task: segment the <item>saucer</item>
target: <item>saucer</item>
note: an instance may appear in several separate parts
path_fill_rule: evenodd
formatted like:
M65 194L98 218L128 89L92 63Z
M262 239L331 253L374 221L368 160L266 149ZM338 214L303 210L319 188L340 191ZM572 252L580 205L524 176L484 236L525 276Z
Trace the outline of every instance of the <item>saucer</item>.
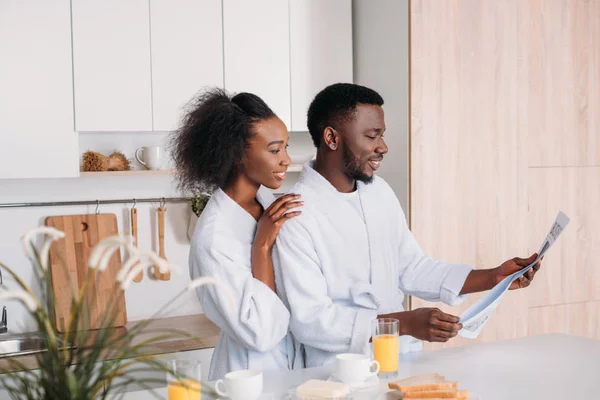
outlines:
M379 386L379 379L377 375L374 375L362 382L351 383L347 385L349 385L351 391L355 391L367 389ZM334 373L326 380L338 382L342 382Z

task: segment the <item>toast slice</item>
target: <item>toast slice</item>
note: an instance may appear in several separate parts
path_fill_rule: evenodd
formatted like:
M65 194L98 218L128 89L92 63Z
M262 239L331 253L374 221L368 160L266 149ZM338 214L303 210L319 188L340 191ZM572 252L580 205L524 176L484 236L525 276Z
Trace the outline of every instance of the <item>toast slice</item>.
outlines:
M296 388L296 393L299 398L315 398L332 399L344 396L350 393L350 387L346 384L339 382L319 380L317 379L310 379Z
M430 374L425 374L417 375L407 378L391 382L388 383L388 387L404 393L415 392L432 391L445 389L450 390L454 389L454 390L458 389L458 382L447 381L444 376L435 373Z
M416 392L418 391L408 392L404 393L403 399L419 400L428 399L459 399L463 400L469 398L469 393L467 390L447 389L443 389L441 390L426 391Z

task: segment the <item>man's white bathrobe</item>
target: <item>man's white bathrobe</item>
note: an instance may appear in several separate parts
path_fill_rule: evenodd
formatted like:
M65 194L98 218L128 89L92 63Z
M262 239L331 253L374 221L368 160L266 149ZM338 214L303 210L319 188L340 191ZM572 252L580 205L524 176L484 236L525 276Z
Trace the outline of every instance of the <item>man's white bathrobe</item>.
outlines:
M257 224L254 218L219 188L213 194L197 222L192 239L189 262L191 279L203 276L210 276L221 280L232 287L237 301L237 310L230 310L228 298L219 287L211 286L200 287L197 293L206 316L222 330L212 357L209 375L210 380L220 379L228 372L241 369L276 370L293 369L300 353L295 351L293 338L288 334L290 313L276 293L263 283L253 277L251 269L251 249ZM257 199L265 209L274 201L274 197L268 189L261 187L257 195Z
M357 183L356 203L352 204L347 194L340 193L322 176L314 170L310 161L304 166L298 182L290 189L290 193L301 194L304 205L301 215L285 223L278 236L274 252L274 258L278 292L287 299L291 313L290 327L296 339L303 344L306 352L306 367L320 366L333 360L335 355L343 352L368 353L372 324L378 314L403 311L404 294L413 295L426 300L443 302L454 306L464 299L459 293L472 267L441 262L426 257L408 228L403 211L393 191L383 179L376 177L371 184ZM408 351L410 344L409 337L401 337L401 352Z

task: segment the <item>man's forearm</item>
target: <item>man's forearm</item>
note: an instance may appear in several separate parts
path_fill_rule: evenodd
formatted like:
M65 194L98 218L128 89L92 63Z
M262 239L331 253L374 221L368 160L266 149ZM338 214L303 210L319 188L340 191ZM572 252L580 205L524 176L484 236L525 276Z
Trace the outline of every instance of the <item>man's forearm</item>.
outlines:
M463 286L460 293L461 295L485 291L492 289L497 283L497 268L492 269L472 270L467 277Z

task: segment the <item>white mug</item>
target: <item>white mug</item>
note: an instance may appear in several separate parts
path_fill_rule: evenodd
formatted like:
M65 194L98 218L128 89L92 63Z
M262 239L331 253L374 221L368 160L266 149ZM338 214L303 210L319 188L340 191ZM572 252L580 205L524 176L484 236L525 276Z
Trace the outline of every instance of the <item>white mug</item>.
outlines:
M345 353L336 356L336 377L346 384L361 383L370 378L378 374L380 369L379 361L373 360L367 355L361 354ZM370 371L372 367L374 367L374 371Z
M152 146L146 147L138 148L135 153L135 157L137 161L145 167L150 170L159 170L163 168L166 160L166 153L163 147L159 146ZM140 151L143 154L140 158Z
M231 372L225 375L224 379L219 379L215 384L215 389L219 396L224 396L229 398L232 400L256 400L261 396L263 389L263 379L262 372L253 370L242 370ZM220 387L224 385L224 389Z

